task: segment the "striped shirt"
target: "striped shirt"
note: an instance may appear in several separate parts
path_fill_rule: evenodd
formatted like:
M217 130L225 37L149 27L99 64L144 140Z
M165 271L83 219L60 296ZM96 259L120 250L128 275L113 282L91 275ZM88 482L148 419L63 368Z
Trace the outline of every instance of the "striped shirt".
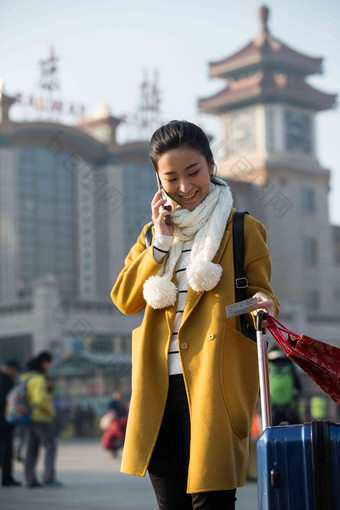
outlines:
M173 326L172 334L169 347L168 357L169 375L183 373L180 358L178 340L177 336L182 319L189 285L187 277L186 268L190 262L190 254L194 239L190 241L184 242L183 245L182 252L175 266L178 294L176 314ZM156 232L153 243L153 252L154 258L159 264L170 249L174 236L163 235Z

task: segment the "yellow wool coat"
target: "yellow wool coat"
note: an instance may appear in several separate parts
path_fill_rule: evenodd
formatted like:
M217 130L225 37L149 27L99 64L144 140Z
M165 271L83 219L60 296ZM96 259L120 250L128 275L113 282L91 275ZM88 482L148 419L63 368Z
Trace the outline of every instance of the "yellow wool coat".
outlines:
M178 333L179 350L190 414L191 428L190 456L187 483L187 493L231 489L245 485L248 460L248 439L259 391L256 343L241 333L239 317L226 319L225 307L235 302L233 254L232 222L235 211L234 207L226 223L226 229L218 250L212 261L221 265L223 269L220 281L212 290L197 293L189 286L184 312ZM132 331L132 394L120 472L144 477L158 436L168 393L168 351L177 304L163 309L154 309L146 304L142 293L145 280L158 272L167 259L167 254L160 264L154 260L152 244L146 249L144 241L148 223L125 259L125 266L119 275L110 294L115 305L125 314L135 314L145 309L142 324ZM259 221L249 215L244 215L245 247L244 271L248 279L247 298L260 291L266 294L274 303L276 318L279 312L279 303L270 285L271 273L271 261L266 242L266 229ZM251 314L247 314L247 322L253 323ZM172 281L177 284L175 271Z

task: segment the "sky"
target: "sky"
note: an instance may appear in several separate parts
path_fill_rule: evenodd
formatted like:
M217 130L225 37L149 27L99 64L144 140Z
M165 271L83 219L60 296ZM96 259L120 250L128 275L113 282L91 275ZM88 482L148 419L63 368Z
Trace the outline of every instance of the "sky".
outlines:
M251 41L258 33L260 25L257 11L261 3L251 0L170 0L99 0L95 1L65 0L0 0L0 76L4 83L4 92L10 95L18 93L37 95L39 78L39 61L46 58L52 45L60 58L59 75L61 86L59 93L64 102L84 104L89 116L102 104L110 105L112 115L119 116L135 112L139 98L139 87L146 68L152 80L154 69L158 69L162 116L165 122L174 119L184 119L200 124L205 131L213 136L212 149L221 136L219 119L213 116L200 114L197 105L198 98L207 97L224 88L225 80L209 78L209 63L230 56ZM273 0L265 4L270 8L269 27L271 34L293 48L310 56L323 58L323 74L307 78L308 83L327 93L340 94L340 2L336 0ZM340 160L339 155L340 107L317 114L317 158L321 165L331 171L331 190L329 196L329 216L331 223L340 225ZM13 107L13 120L19 120L22 112L19 107ZM118 142L124 142L124 129L118 129Z

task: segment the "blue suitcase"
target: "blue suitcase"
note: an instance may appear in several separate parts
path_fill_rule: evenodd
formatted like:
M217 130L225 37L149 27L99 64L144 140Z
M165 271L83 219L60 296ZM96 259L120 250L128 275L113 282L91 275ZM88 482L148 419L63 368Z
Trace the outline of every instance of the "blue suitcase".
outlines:
M261 325L264 316L263 312L259 312L257 318L257 337L262 417L264 431L258 441L257 446L258 500L258 510L340 510L340 424L336 424L329 421L314 421L300 425L271 427L271 416L267 356L267 346Z

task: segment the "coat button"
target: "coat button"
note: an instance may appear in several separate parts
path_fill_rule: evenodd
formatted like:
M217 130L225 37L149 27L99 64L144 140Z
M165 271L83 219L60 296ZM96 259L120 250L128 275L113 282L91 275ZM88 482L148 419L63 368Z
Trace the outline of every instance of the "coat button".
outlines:
M180 345L181 349L185 349L184 350L188 348L188 344L186 342L182 342Z
M213 340L215 338L215 334L212 333L207 336L208 340Z

